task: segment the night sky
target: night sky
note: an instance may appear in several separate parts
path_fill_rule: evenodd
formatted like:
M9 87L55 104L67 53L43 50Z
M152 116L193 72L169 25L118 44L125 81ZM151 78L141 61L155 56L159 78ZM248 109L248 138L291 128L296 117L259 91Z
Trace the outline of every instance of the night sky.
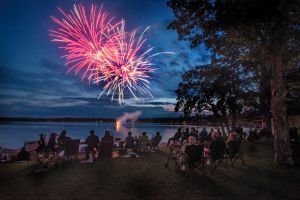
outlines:
M177 41L177 33L166 28L168 24L173 18L172 10L168 8L165 0L107 0L103 1L39 0L3 0L0 6L0 35L0 116L5 117L113 117L119 116L124 112L132 112L138 110L143 112L142 117L171 117L183 115L173 111L176 96L175 91L183 73L194 66L210 62L210 56L204 46L190 50L188 42ZM50 16L60 16L57 6L68 12L74 4L82 1L87 6L93 3L99 6L103 3L104 8L110 15L119 19L123 18L126 22L126 30L136 29L141 31L150 25L150 30L146 33L147 45L154 46L156 51L174 51L174 55L165 54L158 56L154 60L158 68L151 78L151 92L155 98L143 98L138 102L127 96L126 105L119 105L117 101L111 101L110 97L97 99L97 96L100 92L97 85L90 84L86 81L81 81L81 77L66 73L67 68L64 64L65 60L61 57L65 52L58 48L58 44L50 42L49 30L58 27L51 21Z

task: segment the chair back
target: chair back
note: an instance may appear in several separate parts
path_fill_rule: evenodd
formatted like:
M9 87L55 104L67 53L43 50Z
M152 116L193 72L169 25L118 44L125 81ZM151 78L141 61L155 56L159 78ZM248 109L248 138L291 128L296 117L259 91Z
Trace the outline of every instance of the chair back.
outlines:
M233 156L237 154L240 153L240 148L241 140L237 139L233 140L229 142L228 143L229 153L232 157Z
M215 140L214 142L213 140L210 146L210 154L212 159L215 160L223 159L226 151L226 145L224 141L222 140Z
M197 162L201 162L203 157L203 153L204 147L203 145L187 145L185 149L185 152L187 156L188 162L193 163Z
M74 139L76 140L70 139L69 139L65 141L65 145L64 150L65 156L75 156L77 155L79 151L80 139Z

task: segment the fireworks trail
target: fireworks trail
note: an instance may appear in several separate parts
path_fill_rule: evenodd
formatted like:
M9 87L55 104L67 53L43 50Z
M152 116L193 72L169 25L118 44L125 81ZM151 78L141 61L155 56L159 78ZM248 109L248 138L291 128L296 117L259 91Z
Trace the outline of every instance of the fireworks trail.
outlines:
M143 36L149 27L143 33L138 36L136 31L128 32L125 31L125 20L115 22L114 18L109 17L101 8L97 10L96 6L92 5L88 15L83 5L78 6L74 5L74 9L68 14L59 8L64 17L62 20L52 17L53 21L60 26L55 30L50 30L50 34L54 39L51 41L63 43L61 47L67 52L64 56L67 60L66 65L70 66L68 72L74 70L76 74L82 70L83 74L82 79L86 78L94 83L103 86L102 91L98 97L100 98L103 94L110 95L113 101L115 95L117 95L120 104L124 103L125 94L127 90L137 100L139 94L152 96L150 92L150 74L155 71L155 65L151 59L155 56L164 53L172 53L170 52L152 53L153 48L149 48L145 50L143 46L146 40Z

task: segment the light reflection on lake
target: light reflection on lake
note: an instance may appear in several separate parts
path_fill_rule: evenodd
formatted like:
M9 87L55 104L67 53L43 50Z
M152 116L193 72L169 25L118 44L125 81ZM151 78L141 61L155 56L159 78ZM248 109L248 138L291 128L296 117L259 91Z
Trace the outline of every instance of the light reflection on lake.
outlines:
M8 148L20 148L24 143L24 141L31 141L39 139L39 134L43 133L48 135L49 133L54 132L59 133L63 130L67 130L67 135L74 139L84 139L89 135L89 130L93 129L100 138L104 135L104 132L107 128L111 131L114 137L119 137L123 139L127 136L129 129L127 125L122 125L116 129L117 128L115 123L80 123L54 122L56 123L48 122L16 122L12 123L0 124L0 146ZM153 135L158 131L162 134L162 142L166 142L168 138L173 136L176 131L179 127L183 128L186 126L180 125L162 125L155 123L135 123L130 129L134 136L139 135L143 132L146 132L149 138ZM190 126L188 127L195 127L199 129L199 131L202 130L202 127ZM207 127L208 130L211 127Z

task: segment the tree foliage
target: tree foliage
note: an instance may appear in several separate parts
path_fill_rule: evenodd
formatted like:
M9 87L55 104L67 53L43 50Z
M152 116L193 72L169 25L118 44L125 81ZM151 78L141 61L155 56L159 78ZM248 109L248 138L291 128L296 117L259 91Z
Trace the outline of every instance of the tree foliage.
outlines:
M199 113L204 110L208 110L212 111L221 124L222 130L223 128L224 124L228 131L235 127L236 118L248 101L250 95L255 88L253 86L251 74L244 71L243 67L239 65L235 67L229 67L222 65L218 65L217 61L211 64L195 67L195 68L186 72L183 76L183 80L179 85L176 91L177 97L177 103L175 109L177 111L182 110L186 116L194 112ZM232 127L229 129L228 121L228 117L230 114L232 122Z
M168 5L174 12L175 18L168 27L177 31L179 40L189 40L192 48L198 46L203 43L212 50L217 58L225 58L221 61L235 65L235 61L246 67L247 65L260 79L260 86L262 94L265 94L266 100L268 96L265 85L270 85L271 106L273 121L273 127L275 158L275 162L283 164L292 164L292 153L288 133L288 127L286 111L286 87L283 75L285 70L295 66L299 63L300 53L300 0L184 0L169 0ZM270 80L269 84L264 83L264 77L268 77L270 74ZM266 105L264 109L268 109Z

